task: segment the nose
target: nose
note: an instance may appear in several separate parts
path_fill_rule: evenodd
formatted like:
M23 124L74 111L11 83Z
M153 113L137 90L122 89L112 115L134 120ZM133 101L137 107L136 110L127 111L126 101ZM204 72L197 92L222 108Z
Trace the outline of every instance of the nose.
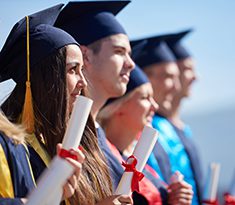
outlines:
M151 98L150 96L151 109L155 112L159 109L159 105L157 103L152 96Z
M77 83L77 87L83 89L86 87L87 87L87 82L83 74L84 73L81 73L77 75L78 82Z
M181 85L180 81L179 76L175 76L173 82L173 87L172 85L173 90L177 92L178 91L181 89Z
M130 69L130 71L134 69L135 65L135 63L130 56L130 54L127 54L126 61L125 62L125 66L129 71Z
M198 76L197 73L193 72L193 81L197 81L198 80Z

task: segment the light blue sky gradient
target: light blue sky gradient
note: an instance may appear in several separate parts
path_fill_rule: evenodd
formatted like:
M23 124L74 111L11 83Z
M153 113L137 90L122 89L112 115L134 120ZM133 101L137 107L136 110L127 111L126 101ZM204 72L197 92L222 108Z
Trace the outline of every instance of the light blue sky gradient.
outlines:
M235 16L235 1L229 0L199 0L195 1L181 0L133 0L117 17L126 29L131 39L146 36L178 31L188 28L193 28L196 30L185 39L185 44L194 56L196 61L196 69L199 76L199 81L195 83L193 90L193 94L190 100L185 101L184 109L184 113L203 112L207 110L221 109L235 104L235 53L234 49L235 45L235 28L234 24ZM59 3L66 3L69 1L47 0L34 1L20 0L2 0L0 10L0 48L1 48L12 26L21 18L26 15Z
M199 80L195 84L193 88L193 93L190 99L185 100L182 112L192 127L194 134L194 138L201 152L204 170L205 171L209 162L214 161L220 162L222 166L220 184L220 188L227 187L231 180L232 173L235 168L235 164L232 157L228 163L228 156L234 156L235 137L234 133L235 113L235 48L235 0L137 0L133 0L117 17L126 29L131 39L170 32L174 32L189 28L193 28L196 30L186 38L184 42L186 47L191 51L196 61L196 70L199 76ZM49 0L28 1L26 0L1 0L0 7L0 48L2 47L10 30L15 23L24 16L54 5L58 3L66 3L69 1Z

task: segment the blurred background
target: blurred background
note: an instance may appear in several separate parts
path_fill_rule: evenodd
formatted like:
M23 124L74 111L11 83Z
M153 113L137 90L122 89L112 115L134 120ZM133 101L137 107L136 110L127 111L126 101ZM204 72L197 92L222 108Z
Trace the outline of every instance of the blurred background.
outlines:
M235 1L229 0L199 0L195 1L181 0L133 0L117 17L119 21L123 24L131 40L132 39L171 32L177 32L189 28L193 28L194 32L188 35L185 39L183 43L193 55L196 61L196 71L199 78L193 87L192 95L189 99L185 99L182 109L182 113L185 120L192 128L194 140L198 146L202 160L204 173L206 176L209 162L219 162L221 166L219 185L220 194L226 190L230 184L235 167L234 151L235 149L235 28L234 24L235 14ZM20 19L26 15L30 14L58 3L66 3L69 1L47 0L34 1L24 0L1 0L0 13L0 48L2 47L13 25Z

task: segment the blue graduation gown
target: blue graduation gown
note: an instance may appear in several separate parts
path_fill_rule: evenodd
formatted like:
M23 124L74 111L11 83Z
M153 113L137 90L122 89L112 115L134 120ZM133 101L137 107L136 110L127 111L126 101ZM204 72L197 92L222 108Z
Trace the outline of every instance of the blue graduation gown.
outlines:
M28 153L24 145L20 144L19 145L15 145L12 140L1 133L0 134L0 145L3 149L8 165L11 176L12 184L13 184L14 198L1 198L0 196L0 204L3 205L15 205L22 204L20 200L20 198L24 198L27 196L28 192L32 190L35 186L34 180L33 176L31 172L31 169L28 158ZM2 166L1 163L0 166Z
M199 157L197 148L192 140L192 138L186 136L186 134L185 130L181 130L174 126L173 126L175 129L184 146L187 153L190 159L191 166L194 174L196 184L198 199L199 197L200 202L200 204L203 196L203 185L204 185L202 169L201 164L200 158Z
M118 160L112 153L112 152L108 146L106 140L107 140L103 129L99 126L97 129L98 143L100 148L103 152L107 161L108 167L109 165L109 170L111 177L113 189L114 190L116 189L121 178L123 174L124 170L124 169Z
M165 118L161 116L155 115L153 121L153 127L157 129L160 133L158 142L153 151L159 167L160 171L159 175L163 177L166 182L169 183L171 175L177 170L178 170L185 175L185 180L193 186L194 195L192 204L200 204L201 198L201 185L199 185L202 180L197 151L195 148L195 146L190 138L185 136L183 132L180 135L178 130ZM159 170L155 169L158 173ZM151 163L148 164L151 166Z
M39 155L34 149L34 148L29 145L28 148L30 154L29 156L30 162L34 176L35 180L37 181L39 177L40 177L42 173L47 167Z

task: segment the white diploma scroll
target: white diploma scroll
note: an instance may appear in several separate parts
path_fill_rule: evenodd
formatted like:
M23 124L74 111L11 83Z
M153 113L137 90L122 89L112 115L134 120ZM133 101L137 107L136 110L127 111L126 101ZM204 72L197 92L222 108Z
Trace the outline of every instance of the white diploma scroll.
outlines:
M64 138L62 144L63 149L64 149L68 150L72 148L76 148L77 149L80 143L82 136L92 105L93 101L92 100L88 98L83 96L79 96L76 100L74 104L74 106L69 122L67 130L66 130Z
M219 177L220 168L220 164L218 163L211 163L209 167L208 175L207 180L207 182L205 186L204 195L203 200L215 201L217 198L217 192Z
M61 202L61 198L60 194L58 197L58 187L62 188L68 178L72 175L73 171L73 167L65 160L59 157L60 156L55 156L50 164L50 165L47 170L44 171L37 185L37 186L29 196L28 199L27 205L57 205ZM55 204L51 201L55 201L56 199L59 203Z
M141 173L151 153L156 142L158 137L158 131L151 127L145 126L141 135L141 136L138 141L132 154L136 157L137 161L136 170L140 171ZM121 179L115 192L115 194L119 195L120 194L130 195L131 193L131 186L133 174L133 172L124 172L124 173ZM132 158L127 161L128 164L132 162Z
M73 174L74 169L72 165L64 159L58 156L55 156L47 169L45 170L40 178L36 188L29 194L28 199L27 205L57 205L61 202L63 191L63 186L66 182L69 177ZM91 108L93 101L83 96L79 96L75 101L74 106L69 122L68 127L65 134L62 145L62 148L68 150L72 148L76 148L77 149L80 143L84 130Z

